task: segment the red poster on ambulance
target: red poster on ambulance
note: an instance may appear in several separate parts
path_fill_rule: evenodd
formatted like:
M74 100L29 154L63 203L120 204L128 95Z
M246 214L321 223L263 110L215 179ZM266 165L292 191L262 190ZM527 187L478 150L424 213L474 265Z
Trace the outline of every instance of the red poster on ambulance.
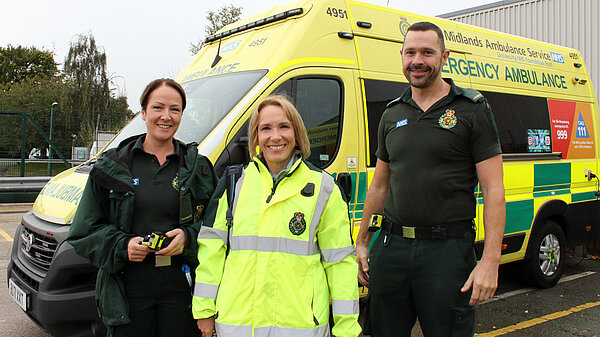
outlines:
M595 147L591 105L587 103L582 103L553 100L548 100L553 144L553 152L562 152L562 159L571 159L594 158Z

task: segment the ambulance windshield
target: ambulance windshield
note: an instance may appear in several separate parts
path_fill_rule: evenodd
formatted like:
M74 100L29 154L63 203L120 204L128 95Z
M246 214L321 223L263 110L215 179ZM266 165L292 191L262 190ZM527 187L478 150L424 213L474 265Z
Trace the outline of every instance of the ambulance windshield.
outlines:
M203 78L182 84L186 93L187 105L175 138L185 143L194 142L201 143L211 131L266 73L266 71L261 70L227 74ZM146 132L146 127L140 113L111 141L107 148L117 147L120 142L129 137Z

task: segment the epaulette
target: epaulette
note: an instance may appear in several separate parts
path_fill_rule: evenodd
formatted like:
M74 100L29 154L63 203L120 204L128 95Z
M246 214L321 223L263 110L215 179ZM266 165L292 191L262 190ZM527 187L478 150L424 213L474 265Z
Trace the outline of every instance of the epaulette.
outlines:
M399 103L401 99L401 97L399 97L395 99L390 102L386 105L386 108L388 108Z
M463 96L467 97L468 98L474 102L480 102L486 99L485 98L479 91L471 88L462 88L463 90Z

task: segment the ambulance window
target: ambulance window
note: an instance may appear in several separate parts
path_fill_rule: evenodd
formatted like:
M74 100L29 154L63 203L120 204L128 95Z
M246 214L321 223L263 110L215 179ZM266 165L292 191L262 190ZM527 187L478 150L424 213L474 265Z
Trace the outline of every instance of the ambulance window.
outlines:
M296 105L302 117L308 132L309 140L311 144L311 153L309 160L316 165L322 168L326 167L334 158L338 147L339 147L341 113L342 109L342 85L339 79L331 77L303 77L305 76L291 79L285 82L276 89L273 93L282 94L292 99Z
M369 142L369 167L375 167L376 165L377 158L375 154L377 149L377 133L380 119L388 103L394 99L400 96L408 85L408 83L404 83L385 81L365 79L364 82L367 105L368 132Z
M542 132L546 131L550 135L550 125L547 98L490 92L482 92L490 104L498 130L502 151L504 153L517 153L546 152L546 150L532 151L532 147L528 143L528 137L532 131Z

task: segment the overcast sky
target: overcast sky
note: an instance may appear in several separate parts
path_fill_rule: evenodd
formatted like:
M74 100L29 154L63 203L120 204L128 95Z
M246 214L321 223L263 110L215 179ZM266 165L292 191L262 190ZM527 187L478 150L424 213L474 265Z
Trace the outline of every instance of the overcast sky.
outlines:
M3 2L0 23L0 46L32 46L54 52L56 62L62 64L68 51L70 41L78 34L92 32L98 45L103 46L107 55L109 76L113 78L122 95L127 95L132 111L137 112L140 108L138 101L142 90L149 81L161 77L175 77L192 57L189 51L190 42L195 42L204 36L205 18L207 10L217 10L223 6L231 4L242 7L242 18L282 3L287 3L287 0L126 0L11 0ZM495 2L497 0L370 0L371 3L428 15L437 15Z

